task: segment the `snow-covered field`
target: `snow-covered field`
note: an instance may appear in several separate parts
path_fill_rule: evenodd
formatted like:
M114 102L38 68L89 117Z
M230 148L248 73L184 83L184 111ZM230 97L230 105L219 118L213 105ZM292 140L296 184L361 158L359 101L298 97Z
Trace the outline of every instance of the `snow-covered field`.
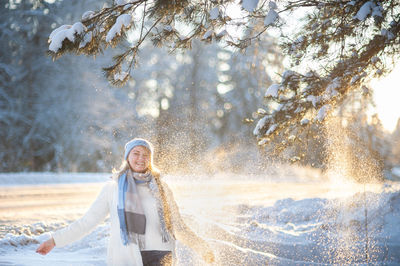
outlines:
M211 177L207 176L165 176L166 181L171 187L185 220L197 234L207 239L217 255L216 265L296 265L319 264L371 264L400 265L400 184L392 181L380 184L366 184L367 193L363 193L364 186L347 182L333 182L321 176L315 170L285 167L263 176L232 175L224 174ZM45 257L34 252L39 243L48 237L48 232L64 226L82 215L96 196L110 174L97 174L77 173L65 174L43 173L0 174L0 265L105 265L108 230L107 220L83 239L64 248L54 250ZM181 265L202 265L199 257L178 244L178 255Z

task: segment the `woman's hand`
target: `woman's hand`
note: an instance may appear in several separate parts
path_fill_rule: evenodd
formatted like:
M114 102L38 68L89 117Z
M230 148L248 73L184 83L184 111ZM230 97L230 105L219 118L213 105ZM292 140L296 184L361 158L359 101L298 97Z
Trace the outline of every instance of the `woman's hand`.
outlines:
M36 252L42 255L46 255L47 254L55 247L55 243L53 238L50 238L50 239L44 242L37 248Z

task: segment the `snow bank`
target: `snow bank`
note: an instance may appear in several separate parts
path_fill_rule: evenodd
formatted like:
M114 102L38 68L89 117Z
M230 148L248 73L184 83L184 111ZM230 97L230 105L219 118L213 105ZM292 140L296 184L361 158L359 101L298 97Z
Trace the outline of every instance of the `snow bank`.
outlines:
M105 182L110 178L111 174L109 173L62 173L40 172L32 172L26 173L22 172L20 173L0 173L0 186L30 185L35 184L59 184L82 183Z
M0 247L6 246L8 245L16 247L21 246L23 246L31 244L38 244L49 239L50 239L51 236L49 232L47 232L40 235L36 235L32 236L24 234L18 235L17 235L10 233L6 234L4 238L0 240Z
M0 240L0 265L27 265L31 266L56 265L106 265L106 255L107 251L106 244L108 239L109 225L105 224L97 227L94 231L87 236L69 246L62 248L55 248L50 253L45 256L40 255L35 252L40 243L47 240L51 236L49 232L35 236L29 236L24 234L20 235L7 234L4 238Z
M397 265L400 261L400 229L398 225L400 221L400 188L398 183L393 186L387 184L382 193L367 192L366 194L356 193L350 197L329 199L321 198L313 198L298 200L288 198L276 201L274 205L269 207L261 206L241 206L242 213L240 221L237 225L242 229L239 235L251 242L255 241L269 243L265 245L266 250L272 251L276 256L289 258L295 261L302 261L301 265L314 262L323 263L355 264L364 262L365 252L366 234L368 234L370 262L374 264L390 264ZM365 207L367 208L367 223L366 218ZM366 233L365 223L369 229Z

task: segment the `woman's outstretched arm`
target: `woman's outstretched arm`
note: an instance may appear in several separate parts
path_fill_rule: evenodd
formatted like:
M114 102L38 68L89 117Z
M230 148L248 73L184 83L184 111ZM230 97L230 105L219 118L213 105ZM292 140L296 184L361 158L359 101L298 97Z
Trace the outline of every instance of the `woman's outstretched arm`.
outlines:
M52 237L48 240L44 242L40 245L36 251L40 254L45 255L52 250L55 246L62 247L75 241L90 233L99 223L103 221L109 212L109 204L108 206L109 199L112 195L113 183L111 183L115 181L109 181L103 188L84 216L70 224L70 225L64 228L51 233Z

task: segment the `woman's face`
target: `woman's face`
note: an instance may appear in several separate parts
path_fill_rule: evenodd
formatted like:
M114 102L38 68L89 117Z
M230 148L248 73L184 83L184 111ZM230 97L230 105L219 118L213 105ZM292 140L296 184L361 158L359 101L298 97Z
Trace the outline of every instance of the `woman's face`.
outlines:
M150 164L150 153L146 147L142 146L135 146L130 152L128 156L128 161L131 168L134 172L146 172Z

